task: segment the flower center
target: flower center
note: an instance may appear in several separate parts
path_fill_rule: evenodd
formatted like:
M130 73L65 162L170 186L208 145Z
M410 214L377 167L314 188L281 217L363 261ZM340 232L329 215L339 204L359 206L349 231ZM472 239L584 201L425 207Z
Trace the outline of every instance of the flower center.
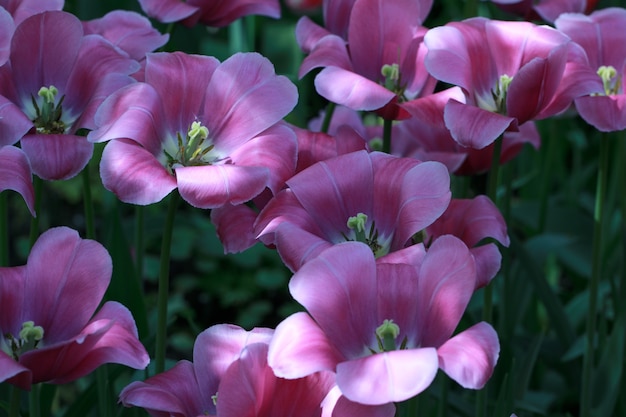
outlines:
M487 98L478 96L477 101L478 107L493 112L501 114L506 114L507 111L506 106L506 102L508 90L513 78L505 73L499 78L491 92L491 97Z
M376 257L379 257L388 253L388 249L378 241L379 235L378 231L375 226L375 222L372 222L368 231L367 226L368 216L363 213L358 213L357 215L349 218L347 222L347 227L352 230L355 238L351 238L342 233L343 236L346 241L355 241L364 243L368 245Z
M387 64L383 65L381 69L381 73L384 78L382 83L384 87L393 92L397 95L399 101L406 101L406 97L404 95L405 90L405 86L402 85L399 65L396 63L390 64L392 65Z
M210 158L208 154L215 148L209 137L209 130L198 121L194 121L187 133L184 140L178 132L177 134L177 147L172 146L163 150L166 158L166 166L171 171L176 165L189 166L196 166L209 165L217 159L215 158Z
M48 87L41 87L38 93L39 101L31 95L32 104L35 110L35 116L33 122L38 133L53 134L63 134L66 130L66 126L65 122L61 120L63 114L62 105L65 96L62 96L57 103L56 98L58 94L58 90L55 86L51 85Z
M385 319L381 325L375 331L378 347L378 351L370 348L371 353L386 352L397 350L402 350L406 348L407 340L406 335L399 347L396 341L400 333L400 327L390 319Z
M5 335L8 340L11 354L16 361L19 361L20 355L26 352L37 348L38 344L44 338L44 329L40 326L35 326L34 321L27 321L22 324L22 328L19 333L19 337L17 338L10 333Z
M621 87L621 76L619 76L617 70L612 66L601 66L597 71L597 73L600 77L602 79L605 95L612 95L619 94Z

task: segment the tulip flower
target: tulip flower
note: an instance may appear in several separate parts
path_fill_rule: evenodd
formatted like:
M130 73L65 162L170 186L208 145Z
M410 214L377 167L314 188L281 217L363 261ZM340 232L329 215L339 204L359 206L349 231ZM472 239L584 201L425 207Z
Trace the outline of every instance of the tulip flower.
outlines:
M25 266L0 268L0 382L6 381L28 391L32 384L43 382L63 384L87 375L101 365L107 363L118 363L137 369L144 369L149 363L148 353L138 339L136 325L128 309L116 302L107 302L96 312L110 281L112 270L112 261L105 248L95 241L81 239L75 231L65 227L51 229L41 235L34 245Z
M15 25L19 25L22 21L31 16L47 11L61 11L64 6L64 0L48 0L44 1L36 0L0 0L0 6L7 10L12 15Z
M15 191L20 194L25 201L28 208L32 216L36 217L35 208L35 198L30 164L26 156L22 150L13 146L2 146L0 149L0 193L8 189Z
M599 0L505 0L490 0L500 8L508 12L521 16L526 20L531 21L542 19L547 22L552 23L562 14L567 13L590 13L595 7Z
M293 174L296 162L296 141L294 133L285 125L277 124L297 103L296 87L285 77L275 75L273 66L267 59L256 53L234 55L221 64L216 58L178 53L149 54L146 60L145 81L125 87L106 99L94 118L99 128L87 136L92 141L112 141L105 147L100 168L103 184L125 202L142 205L157 203L177 187L181 197L195 207L216 208L227 204L238 205L253 199L267 188L277 193L284 185L284 181Z
M11 43L11 50L8 62L0 70L0 144L14 144L19 141L31 164L33 173L44 179L55 180L71 178L83 169L92 156L93 144L77 133L82 129L92 129L95 110L106 96L132 80L128 75L140 68L137 62L129 58L101 36L84 34L81 22L73 15L58 10L35 15L24 20L15 30Z
M593 92L596 84L586 73L586 58L583 50L562 33L550 27L538 26L528 22L512 22L494 21L483 18L474 18L459 22L452 22L444 26L431 29L424 38L428 51L424 62L429 71L436 79L462 87L466 96L465 103L451 98L444 108L444 121L454 139L463 146L482 149L493 143L499 136L508 131L516 131L526 122L550 117L566 110L575 98Z
M569 36L584 49L589 60L589 69L595 79L596 89L592 94L577 98L575 102L576 108L583 119L602 132L618 131L626 129L626 114L624 110L626 103L626 96L623 84L626 59L626 35L623 30L626 20L626 9L613 7L597 11L588 16L580 14L565 14L559 17L556 22L556 28Z
M439 368L464 387L475 389L482 388L491 375L499 354L499 341L491 325L481 322L456 335L452 335L474 291L476 278L474 260L464 243L452 236L443 236L436 240L423 257L412 264L377 263L369 247L359 242L346 242L327 249L296 272L289 284L290 293L308 311L293 314L279 324L270 344L268 362L278 377L298 378L322 371L335 371L337 387L348 400L363 404L379 405L406 400L420 393L431 384Z

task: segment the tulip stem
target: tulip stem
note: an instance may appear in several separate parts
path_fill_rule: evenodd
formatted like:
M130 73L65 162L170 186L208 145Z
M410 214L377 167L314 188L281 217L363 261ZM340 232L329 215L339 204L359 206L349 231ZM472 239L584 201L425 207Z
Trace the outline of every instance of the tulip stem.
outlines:
M0 266L9 266L9 242L8 219L8 201L7 194L3 192L0 192L0 250Z
M585 353L583 359L582 381L581 402L581 417L591 417L592 383L594 360L594 345L596 330L596 317L598 290L601 273L602 253L602 229L604 218L604 205L608 176L609 154L610 145L609 138L603 136L600 140L600 151L594 211L594 225L592 245L592 264L591 279L589 285L589 302L586 326L586 344Z
M40 400L40 394L41 388L39 384L33 384L30 391L29 396L29 417L41 417Z
M391 142L392 130L393 120L389 119L384 119L383 124L383 143L382 152L389 154L391 153Z
M328 132L334 111L337 105L333 102L329 102L327 106L322 124L321 128L321 132L324 133L328 133Z
M168 299L169 291L169 279L170 257L173 228L176 210L179 200L178 190L174 190L169 197L169 205L164 227L162 242L160 264L160 270L158 284L157 315L156 349L155 360L155 371L157 374L162 373L165 369L165 358L166 344L167 322Z
M83 200L85 220L86 238L91 239L95 239L94 215L93 202L91 188L91 182L89 169L90 167L90 163L82 170L83 196Z
M135 259L137 274L137 276L140 282L143 280L143 266L144 244L144 207L139 205L135 207Z
M11 395L9 413L9 417L19 417L20 415L21 390L13 385L11 388Z

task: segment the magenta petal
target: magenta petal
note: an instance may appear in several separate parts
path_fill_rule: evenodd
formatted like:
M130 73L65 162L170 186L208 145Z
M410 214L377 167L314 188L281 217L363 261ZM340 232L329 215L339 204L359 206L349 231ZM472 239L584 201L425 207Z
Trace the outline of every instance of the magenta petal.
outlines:
M326 67L319 73L315 79L315 86L318 93L329 101L343 105L354 110L376 110L381 108L391 101L395 96L393 92L378 84L353 72L337 67Z
M12 102L0 95L0 146L11 145L15 144L18 141L33 127L33 122Z
M225 254L242 252L251 247L258 242L253 232L253 225L257 217L257 213L248 206L243 204L234 206L228 204L223 206L216 208L211 211L211 220L215 227L219 238L223 245Z
M266 58L257 53L238 53L223 62L214 72L206 92L208 98L203 112L204 118L207 122L207 127L215 142L215 150L228 155L239 146L281 120L295 107L298 97L297 89L294 84L285 77L276 75L273 64Z
M500 348L498 337L494 329L487 323L481 322L458 334L439 347L437 351L441 369L464 388L481 389L491 376L498 359Z
M305 263L319 255L324 250L334 245L333 244L313 233L291 223L285 222L276 228L275 232L274 242L282 260L287 267L292 271L296 271L302 267Z
M139 3L143 11L149 16L163 23L170 23L182 20L190 16L199 10L199 8L188 5L187 3L179 0L139 0Z
M14 385L23 390L30 390L32 381L31 371L17 362L3 351L0 350L0 382L4 382L6 381Z
M479 247L471 248L470 251L474 257L476 264L476 289L484 287L495 277L501 266L501 260L502 256L496 244L491 243Z
M449 100L444 109L444 118L446 126L455 140L462 146L469 147L476 149L482 149L491 144L508 129L517 127L515 119L485 110L471 105L467 105L453 99Z
M605 132L620 131L626 129L626 94L609 96L589 96L577 98L575 102L576 108L583 119L600 131Z
M0 7L0 66L4 65L4 63L8 60L10 52L10 48L11 40L13 33L15 29L15 24L11 15L6 9Z
M176 180L154 157L150 152L133 142L125 140L115 140L107 144L103 153L100 166L100 172L105 188L115 193L118 198L124 202L141 205L153 204L161 200L176 188Z
M165 413L169 416L182 417L200 415L206 411L200 402L201 395L194 371L194 365L187 361L181 361L167 371L156 375L144 381L136 381L125 387L120 394L120 402L126 406L142 407L152 415L162 415L156 413Z
M320 26L314 22L307 16L303 16L297 22L295 30L296 41L304 53L308 54L321 39L326 36L332 34L328 30Z
M320 371L334 371L336 366L343 358L340 352L335 349L326 335L307 313L299 312L288 317L279 324L270 343L268 355L268 363L278 377L291 379L304 377Z
M341 391L346 398L359 403L373 405L404 401L420 393L428 387L434 379L439 367L436 348L421 348L378 353L358 359L338 364L336 380Z
M13 16L16 25L19 25L22 21L31 16L47 11L59 11L63 9L64 4L64 0L50 0L46 1L34 0L24 0L14 1L8 0L10 1L3 1L3 5Z
M90 160L93 152L93 144L87 141L85 137L63 134L36 134L24 136L21 141L21 145L23 150L29 158L34 173L41 178L47 180L63 180L71 178L80 173Z
M35 198L30 164L26 156L22 150L13 146L4 146L0 148L0 192L7 190L13 190L20 194L24 200L32 216L36 218L35 207Z
M225 164L216 165L181 167L175 169L179 192L182 198L194 207L207 209L219 207L226 204L236 205L249 201L261 193L268 184L269 180L269 169L264 167L253 167Z
M54 343L66 340L76 335L92 316L105 292L110 280L112 269L111 259L105 248L95 241L81 239L76 231L65 227L51 228L41 235L33 247L28 258L24 292L30 296L21 321L31 320L43 327L46 334L46 343ZM77 299L81 300L80 304L75 303Z
M328 35L319 40L311 52L303 61L298 73L298 76L301 78L315 68L333 66L342 68L348 71L352 71L352 64L348 52L345 40L335 35Z
M348 416L371 417L394 417L396 413L396 408L393 403L389 403L376 406L362 404L348 400L345 396L341 395L339 388L335 386L324 400L322 407L325 409L322 413L322 417L343 417ZM325 410L329 409L328 415Z
M421 332L421 345L437 347L447 340L457 326L467 306L476 286L476 271L475 262L467 247L462 241L451 235L445 235L435 240L427 252L419 272L419 311L418 315L422 324L420 328Z

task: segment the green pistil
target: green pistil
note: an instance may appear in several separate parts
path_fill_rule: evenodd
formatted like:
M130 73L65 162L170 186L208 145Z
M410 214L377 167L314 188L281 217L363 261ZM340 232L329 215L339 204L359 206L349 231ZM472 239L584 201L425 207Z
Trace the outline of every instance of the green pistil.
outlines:
M395 93L401 101L405 101L404 92L405 88L401 84L401 77L399 65L396 63L390 64L392 65L387 64L383 65L381 69L381 73L384 78L383 84L385 88Z
M598 69L597 73L601 78L603 83L603 87L606 95L613 95L618 94L621 88L621 78L618 74L617 70L612 66L602 66Z
M506 100L509 87L513 77L512 77L505 74L500 77L492 94L494 99L497 113L506 114Z
M36 349L39 343L44 338L44 329L40 326L35 326L34 321L27 321L22 324L22 328L19 333L19 338L17 339L11 334L5 335L9 342L12 355L15 360L19 360L19 356L23 353L30 350Z
M383 323L376 329L376 338L378 342L379 352L386 352L390 351L397 350L396 340L400 333L400 327L391 320L385 319Z
M56 98L58 94L58 90L55 86L51 85L48 87L41 87L37 94L41 99L41 107L37 105L37 100L31 96L32 103L36 112L36 116L34 122L37 132L40 133L54 134L65 133L66 128L65 123L61 121L62 111L62 104L64 99L64 95L55 106Z
M212 396L211 397L212 401L215 406L217 406L218 394L219 393L217 393Z
M174 165L179 164L183 166L198 166L211 164L204 157L215 147L206 143L209 136L209 129L197 121L193 121L184 141L179 132L177 135L177 152L174 156L163 150L167 158L168 167L171 169Z
M378 232L375 227L375 222L372 222L368 233L365 233L368 216L363 213L358 213L357 215L349 218L346 226L355 232L355 239L351 239L344 235L344 238L348 241L355 241L364 243L368 245L376 257L385 254L380 250L384 248L378 243Z

